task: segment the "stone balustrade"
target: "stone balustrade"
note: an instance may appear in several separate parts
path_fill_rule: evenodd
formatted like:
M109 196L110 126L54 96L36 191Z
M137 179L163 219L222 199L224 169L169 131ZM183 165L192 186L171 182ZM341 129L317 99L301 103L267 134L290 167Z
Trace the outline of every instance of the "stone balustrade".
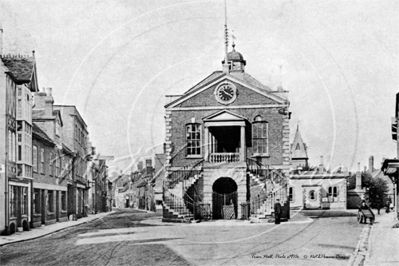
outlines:
M209 157L209 162L212 163L233 162L239 162L240 160L240 154L238 153L211 153Z

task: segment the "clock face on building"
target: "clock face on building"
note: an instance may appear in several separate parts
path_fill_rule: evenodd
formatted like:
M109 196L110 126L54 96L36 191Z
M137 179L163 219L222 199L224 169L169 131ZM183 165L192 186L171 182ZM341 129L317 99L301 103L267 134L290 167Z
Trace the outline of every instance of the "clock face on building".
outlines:
M216 99L220 102L224 104L228 104L233 102L236 98L237 97L237 93L236 89L234 85L229 83L224 83L220 85L219 85L216 90L215 92L216 96Z

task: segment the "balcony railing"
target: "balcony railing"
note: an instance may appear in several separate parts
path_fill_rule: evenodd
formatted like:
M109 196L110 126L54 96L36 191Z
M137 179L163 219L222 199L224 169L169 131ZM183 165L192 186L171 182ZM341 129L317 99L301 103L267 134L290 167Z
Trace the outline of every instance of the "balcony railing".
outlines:
M212 163L233 162L237 162L240 161L240 154L238 153L211 153L209 157L209 162Z

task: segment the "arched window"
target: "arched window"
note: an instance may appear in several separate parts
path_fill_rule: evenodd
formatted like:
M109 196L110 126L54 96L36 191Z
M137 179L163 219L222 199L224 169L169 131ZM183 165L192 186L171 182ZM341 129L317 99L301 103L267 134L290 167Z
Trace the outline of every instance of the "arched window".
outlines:
M187 124L186 127L186 155L189 156L200 156L201 154L201 125L199 124L194 123L192 124Z
M309 199L313 201L317 200L316 199L316 195L314 190L311 190L309 193Z
M334 187L329 187L328 190L328 195L329 199L333 201L334 199L334 198L338 197L338 187L336 186L332 186Z
M262 117L258 115L254 118L254 122L252 124L252 139L253 153L255 154L259 154L263 155L268 154L268 123L262 119Z

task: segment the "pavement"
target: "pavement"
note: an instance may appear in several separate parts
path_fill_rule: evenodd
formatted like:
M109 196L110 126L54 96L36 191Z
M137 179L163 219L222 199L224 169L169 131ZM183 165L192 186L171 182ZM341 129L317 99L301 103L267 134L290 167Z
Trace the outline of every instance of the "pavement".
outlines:
M58 232L62 230L82 224L87 223L94 220L99 219L108 215L116 211L110 211L112 212L107 212L95 214L90 214L86 217L81 218L75 221L71 221L59 222L54 224L48 225L44 225L40 227L35 228L31 228L30 231L20 231L15 233L11 235L0 236L0 247L8 244L25 241L35 239Z
M396 212L391 212L386 214L384 210L381 210L381 215L376 215L376 221L371 228L371 232L368 241L369 244L365 258L364 265L369 266L381 265L382 266L399 265L399 228L392 228L395 224L399 223L399 222L396 218ZM375 210L374 213L378 213Z

